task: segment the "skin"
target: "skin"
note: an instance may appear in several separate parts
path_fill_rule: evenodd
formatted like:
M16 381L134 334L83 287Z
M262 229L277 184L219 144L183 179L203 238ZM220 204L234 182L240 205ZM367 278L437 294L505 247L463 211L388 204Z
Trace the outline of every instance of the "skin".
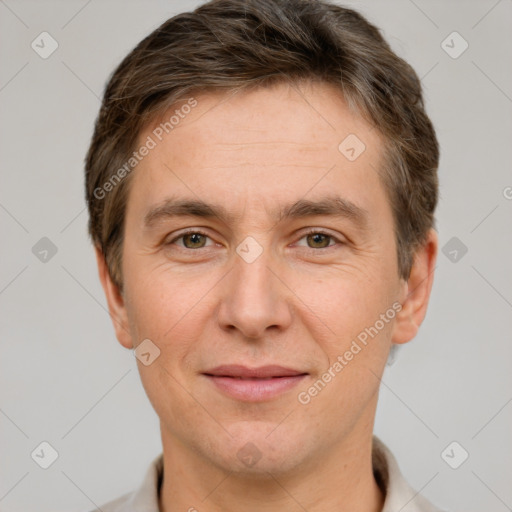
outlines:
M119 342L130 350L147 338L160 348L160 356L147 367L137 360L143 386L160 419L164 458L164 477L160 495L160 509L165 512L189 510L208 511L380 511L384 498L373 477L371 461L372 434L380 379L392 343L405 343L414 337L425 316L432 285L438 243L435 231L431 230L423 247L417 251L409 280L399 278L391 207L378 173L384 141L377 131L350 110L338 91L326 84L310 83L292 87L284 84L231 95L198 94L198 105L139 163L132 177L126 213L122 268L125 286L122 295L111 281L101 252L97 250L98 268ZM218 391L201 373L220 364L242 364L252 368L274 363L309 373L297 387L269 400L255 403L241 402ZM272 215L275 209L301 199L317 200L335 193L367 211L368 223L365 230L347 218L320 215L280 220ZM162 219L149 230L144 228L144 215L170 195L225 205L232 217L227 221L189 216ZM305 406L297 400L298 393L309 389L349 347L358 334L373 324L398 300L403 309ZM348 134L355 134L367 147L352 163L337 148ZM258 241L263 253L249 264L235 250L248 235ZM236 456L248 442L253 444L261 458L250 467ZM178 238L185 228L198 228L208 236ZM307 236L306 228L316 228L332 237ZM156 121L140 133L139 142L152 134Z

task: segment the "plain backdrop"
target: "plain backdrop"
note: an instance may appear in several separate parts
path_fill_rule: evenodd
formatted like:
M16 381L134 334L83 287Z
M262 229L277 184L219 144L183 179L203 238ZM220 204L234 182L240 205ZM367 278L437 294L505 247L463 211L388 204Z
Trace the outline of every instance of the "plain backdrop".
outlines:
M1 0L0 5L0 76L1 174L0 197L1 258L0 273L0 511L87 511L138 486L151 460L162 451L158 420L142 388L132 351L121 348L115 337L98 278L93 250L86 232L87 213L84 198L83 163L106 79L133 45L172 15L200 4L189 0L116 1L39 1ZM384 373L375 431L393 451L409 483L438 505L452 511L512 511L512 336L512 114L512 0L367 1L343 3L359 10L380 27L395 51L411 63L423 81L428 112L434 122L441 145L440 202L436 215L441 248L428 315L415 340L399 350L395 363ZM41 468L30 454L47 441L59 455L48 469ZM44 60L30 45L45 31L59 44L55 52ZM42 262L39 243L49 251ZM456 470L449 466L458 464L468 452L468 457Z

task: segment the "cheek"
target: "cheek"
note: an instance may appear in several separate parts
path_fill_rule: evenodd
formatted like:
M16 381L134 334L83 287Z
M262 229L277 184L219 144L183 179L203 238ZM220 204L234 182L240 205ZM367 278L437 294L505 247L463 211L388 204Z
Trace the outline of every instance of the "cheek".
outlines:
M315 340L318 359L323 361L321 372L314 376L313 387L301 389L306 395L301 395L304 401L311 401L306 406L319 413L326 407L332 408L332 420L333 424L340 420L340 415L346 418L347 411L361 411L364 404L368 404L379 388L379 380L375 375L380 375L387 359L395 311L392 307L395 297L392 283L385 279L381 268L368 266L365 273L353 271L332 273L321 279L305 278L297 281L295 285L296 293L308 307L303 307L304 314L302 320ZM307 309L312 310L314 314L307 313Z
M150 339L160 350L158 357L147 367L137 360L141 380L147 395L158 415L162 418L174 417L171 427L176 431L185 430L190 423L204 421L204 413L187 391L190 387L190 378L196 369L190 362L198 348L198 342L204 335L205 319L208 315L209 303L205 294L213 285L205 275L204 280L173 275L168 271L157 271L153 269L150 273L134 272L126 287L129 297L127 308L131 332L137 336L137 344L146 339ZM185 409L188 414L182 414Z
M169 338L176 338L175 333L181 330L186 326L190 328L197 324L190 319L195 315L194 310L202 301L206 292L215 284L212 276L204 273L178 272L170 268L166 261L152 265L149 257L141 257L126 261L126 267L129 271L126 280L126 288L128 297L127 310L131 326L139 331L139 335L163 341Z
M142 380L146 380L146 389L150 395L149 386L156 392L173 389L173 395L181 382L190 378L190 374L197 370L197 363L202 345L205 341L211 349L212 345L208 339L208 333L214 311L215 286L220 280L213 272L186 272L178 273L169 269L165 264L154 268L142 268L137 272L133 272L128 284L129 299L127 309L131 331L137 337L136 344L148 338L158 347L160 353L155 363L162 367L161 371L152 373L144 372L145 368L139 364Z
M190 267L181 272L171 268L167 262L158 264L153 267L149 266L146 257L126 259L126 272L127 309L131 330L137 344L147 338L153 340L163 352L173 351L174 363L190 351L197 342L205 337L205 327L214 327L212 317L222 300L215 288L220 284L225 293L230 293L221 282L224 272ZM282 289L282 297L296 313L297 321L306 331L304 335L313 337L317 345L330 359L333 354L337 355L366 328L371 326L390 307L394 296L390 293L391 283L386 280L386 273L382 266L368 263L362 266L319 267L306 270L296 267L283 270L282 277L287 286Z
M380 382L377 376L381 374L387 359L392 329L392 318L387 318L387 322L380 320L380 315L386 313L391 307L387 300L385 290L358 286L351 286L346 282L332 285L312 307L318 317L311 316L311 323L307 328L315 338L316 359L323 361L321 370L309 381L307 387L300 388L297 399L303 409L303 413L314 417L323 418L323 429L329 432L338 432L338 435L346 434L356 423L361 415L376 400ZM310 296L303 301L308 304L314 304L314 297ZM327 332L325 336L318 335L321 332Z
M354 338L363 330L373 324L379 319L381 313L385 313L391 306L394 299L393 286L386 278L382 268L377 265L368 264L364 270L353 268L335 268L324 271L322 276L318 277L319 272L314 273L297 273L290 277L290 286L298 298L297 304L304 312L311 311L307 316L325 332L334 348L340 348L348 341Z

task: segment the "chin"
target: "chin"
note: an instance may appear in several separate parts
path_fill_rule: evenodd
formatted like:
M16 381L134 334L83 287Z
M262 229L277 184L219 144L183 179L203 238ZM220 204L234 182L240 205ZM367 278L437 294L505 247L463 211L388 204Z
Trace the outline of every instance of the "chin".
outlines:
M289 473L303 464L307 458L308 448L314 440L306 440L303 436L297 435L296 428L288 424L255 422L245 422L229 428L232 437L224 438L226 445L222 446L217 445L215 457L223 470L256 477L269 478L268 472L274 475Z

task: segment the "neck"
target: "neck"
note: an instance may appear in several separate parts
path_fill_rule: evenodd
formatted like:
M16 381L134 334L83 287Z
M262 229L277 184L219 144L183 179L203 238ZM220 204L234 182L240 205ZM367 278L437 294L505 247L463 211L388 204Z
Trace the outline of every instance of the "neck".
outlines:
M278 471L264 472L258 476L235 473L224 470L180 442L162 427L162 436L164 456L164 475L159 498L160 512L188 511L193 512L220 512L228 510L240 510L244 512L285 512L297 510L351 512L381 512L383 505L384 497L373 476L372 459L372 435L373 421L369 421L366 429L356 429L327 453L320 454L291 471L284 473Z

